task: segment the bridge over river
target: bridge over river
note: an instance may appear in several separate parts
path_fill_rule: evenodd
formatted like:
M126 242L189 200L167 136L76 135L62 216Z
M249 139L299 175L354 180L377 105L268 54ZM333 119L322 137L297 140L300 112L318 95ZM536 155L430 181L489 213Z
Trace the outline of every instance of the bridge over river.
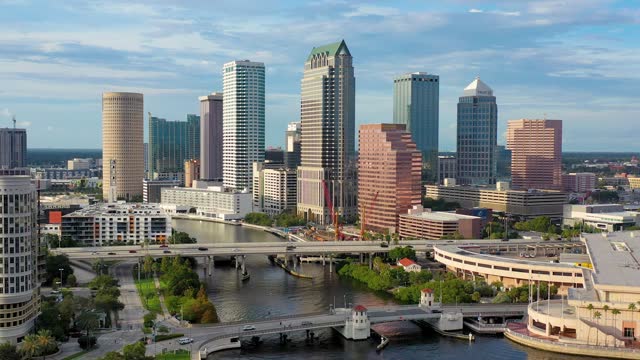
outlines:
M523 316L526 312L527 304L461 304L457 306L449 305L441 306L433 301L432 297L429 293L423 292L420 305L395 305L367 308L360 305L353 308L337 308L325 313L302 314L249 322L241 322L204 326L195 326L190 330L190 335L194 340L194 349L198 349L192 353L192 359L205 359L211 353L227 349L241 348L241 338L251 338L274 334L279 334L282 340L288 332L306 331L308 336L312 330L327 328L333 328L347 339L354 340L368 339L371 332L371 324L400 321L412 321L423 320L442 330L461 330L464 318L492 317L502 318Z

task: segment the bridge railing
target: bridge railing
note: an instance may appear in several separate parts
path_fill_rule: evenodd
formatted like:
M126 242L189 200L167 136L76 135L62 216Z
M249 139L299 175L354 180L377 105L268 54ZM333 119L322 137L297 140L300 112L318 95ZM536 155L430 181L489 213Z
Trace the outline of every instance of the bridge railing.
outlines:
M255 324L266 323L274 321L294 319L297 318L301 318L301 319L309 317L327 315L335 315L328 312L316 312L312 313L287 315L258 320L252 321L242 320L238 321L228 322L213 324L193 324L192 326L195 328L209 328L213 329L220 328L227 326L232 326L242 324Z
M241 331L234 333L229 333L213 337L208 340L201 345L201 349L205 345L211 342L223 339L229 338L262 335L272 334L276 333L310 329L319 328L331 327L336 326L345 325L345 320L340 321L320 322L312 324L307 325L285 326L279 326L275 328L261 330Z

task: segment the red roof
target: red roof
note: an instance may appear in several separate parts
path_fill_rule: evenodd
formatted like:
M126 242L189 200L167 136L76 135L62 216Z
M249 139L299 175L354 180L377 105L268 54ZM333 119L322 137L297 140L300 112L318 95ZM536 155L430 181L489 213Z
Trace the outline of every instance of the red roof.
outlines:
M433 290L429 288L424 288L426 289L422 289L421 292L424 293L433 293Z
M414 261L408 258L404 258L398 261L399 264L405 267L415 264L417 264Z
M354 310L358 312L366 312L367 310L367 308L361 305L356 305L358 306L355 306Z

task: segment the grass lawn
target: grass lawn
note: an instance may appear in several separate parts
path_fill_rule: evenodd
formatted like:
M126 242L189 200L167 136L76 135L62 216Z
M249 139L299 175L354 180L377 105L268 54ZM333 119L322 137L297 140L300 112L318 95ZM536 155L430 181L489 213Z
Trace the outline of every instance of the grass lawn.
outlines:
M190 352L186 350L177 350L175 354L171 353L168 353L156 355L155 359L158 360L190 360Z
M134 277L136 287L141 299L142 304L148 311L159 314L163 314L161 306L159 297L158 297L153 278L137 280L137 277Z
M91 351L92 349L88 350L87 350L76 353L64 358L63 360L72 360L84 355Z

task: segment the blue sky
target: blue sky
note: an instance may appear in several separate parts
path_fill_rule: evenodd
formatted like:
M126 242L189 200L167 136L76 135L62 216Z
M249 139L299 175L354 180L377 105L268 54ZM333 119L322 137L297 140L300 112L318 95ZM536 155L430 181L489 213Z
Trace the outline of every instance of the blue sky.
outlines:
M54 1L0 0L0 126L10 126L10 116L15 113L20 126L28 127L29 148L99 148L101 144L101 93L105 91L137 91L145 94L145 111L169 119L185 119L187 113L199 113L197 97L221 89L221 67L224 62L243 58L266 63L266 145L282 145L287 122L298 120L300 85L304 61L313 46L345 39L353 56L356 76L356 123L392 122L392 76L406 72L423 71L440 75L440 150L455 150L456 103L464 88L476 75L493 88L499 107L499 143L503 143L507 119L544 117L564 120L564 151L639 151L640 109L637 94L640 89L640 3L635 0L470 0L344 1L340 0L294 1L192 0L172 1L86 1L76 0Z

